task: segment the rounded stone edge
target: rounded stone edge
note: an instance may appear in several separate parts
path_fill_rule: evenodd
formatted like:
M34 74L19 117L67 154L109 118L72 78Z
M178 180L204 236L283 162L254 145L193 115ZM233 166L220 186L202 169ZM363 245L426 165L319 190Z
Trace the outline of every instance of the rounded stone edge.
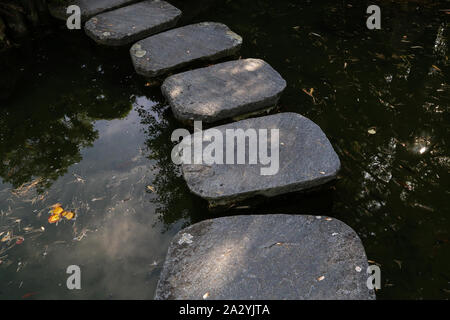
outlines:
M140 65L139 61L139 57L134 56L131 52L132 47L130 49L131 57L136 73L144 77L151 78L159 76L185 67L191 64L206 61L213 61L227 57L236 54L240 49L242 45L242 42L235 43L229 48L219 51L214 54L179 63L165 68L154 70L156 69L145 69ZM222 23L218 22L200 22L164 31L165 32L172 32L178 29L192 27L198 25L215 25L219 26L226 31L232 31L228 26ZM151 37L149 37L136 42L135 44L143 45L143 42ZM161 35L164 32L162 32L151 36Z
M181 165L182 175L191 193L204 199L209 202L212 207L226 205L234 202L238 202L259 195L270 198L283 194L304 191L306 192L310 189L322 186L328 182L335 180L341 168L341 164L339 156L336 152L324 131L312 120L298 113L290 112L283 112L263 117L289 116L291 119L296 117L304 121L306 121L321 132L328 143L333 153L335 166L334 170L329 172L325 175L316 179L310 181L309 186L304 183L294 183L285 185L274 189L272 188L251 190L237 194L229 195L220 195L206 194L199 191L203 190L186 179L185 171L188 165ZM225 124L214 128L219 130L223 127L227 127L231 125L236 126L240 123L251 121L259 118L250 118L231 123Z
M269 63L262 59L258 58L247 58L228 61L179 73L168 77L164 81L161 87L161 91L167 102L168 102L175 117L180 122L189 124L194 121L201 121L210 124L224 120L242 116L246 114L262 113L267 109L276 105L287 86L286 80L282 77L280 73L273 68ZM237 110L224 110L211 115L200 114L185 110L184 106L173 99L169 91L173 85L172 82L176 79L197 72L201 72L210 69L218 68L222 65L230 64L239 62L242 61L255 61L262 64L266 70L276 77L276 81L275 82L277 86L275 93L269 96L264 97L264 99L260 101L240 106L240 109L245 109L244 113Z
M169 3L164 1L168 5L169 5L174 12L174 14L171 18L150 30L143 30L137 33L128 35L117 35L117 37L110 37L112 32L106 32L109 33L104 39L104 33L96 32L96 26L95 19L102 18L103 15L107 15L111 12L125 8L126 7L120 7L110 11L103 12L90 18L91 19L87 20L84 26L84 30L87 36L100 45L109 46L123 46L132 44L134 42L143 40L146 38L161 32L168 31L168 29L175 27L182 15L182 11ZM151 0L154 2L162 2L159 0ZM138 3L133 3L128 6L131 6L138 4Z
M228 216L204 220L200 222L191 225L178 231L172 239L169 246L155 292L154 299L159 300L182 299L171 294L170 289L165 286L171 286L167 280L167 279L170 274L169 266L171 265L173 254L178 247L184 244L177 243L182 239L184 234L190 234L193 229L199 229L204 233L210 230L214 224L226 220L241 219L245 218L247 219L265 217L282 217L303 218L305 222L315 223L317 220L332 221L340 225L345 232L354 236L354 240L360 248L366 266L369 266L369 262L367 256L365 248L361 239L354 229L344 222L338 219L327 216L304 215L286 214L257 214L253 215L238 215ZM375 290L367 288L367 297L353 300L376 300L376 295Z
M170 242L167 253L165 258L160 276L156 287L154 296L154 300L168 300L175 299L170 294L164 293L166 287L171 285L168 280L167 280L170 274L169 266L171 263L171 258L179 247L185 245L184 243L178 243L183 237L184 234L190 235L193 229L198 229L202 232L207 232L209 228L214 222L215 219L208 219L196 223L182 229L175 234ZM191 241L195 241L194 235ZM189 236L186 236L185 239L189 239Z

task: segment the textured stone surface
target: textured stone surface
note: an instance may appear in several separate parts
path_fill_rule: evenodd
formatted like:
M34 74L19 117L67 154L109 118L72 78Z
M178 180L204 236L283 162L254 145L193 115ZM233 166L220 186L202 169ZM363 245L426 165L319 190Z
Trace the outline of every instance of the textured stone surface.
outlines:
M366 284L368 263L364 248L357 234L348 226L342 222L332 218L296 215L251 215L226 217L203 221L180 231L173 239L169 249L155 294L155 299L284 299L294 300L307 299L358 299L367 300L376 299L373 290L369 290Z
M233 32L226 26L220 23L208 22L195 24L186 26L161 33L142 40L133 45L130 51L131 57L137 73L147 77L153 77L187 65L187 64L201 60L216 60L233 54L239 50L242 42L242 38Z
M182 121L200 120L211 123L220 120L254 112L275 105L286 86L285 80L267 63L259 59L244 59L240 60L230 61L203 68L197 69L174 75L166 79L162 86L162 92L170 104L175 117Z
M236 122L212 128L222 131L224 148L223 155L223 164L182 164L183 176L191 192L215 204L224 205L257 195L261 195L270 197L290 192L308 189L319 186L335 178L340 167L340 162L338 157L324 133L314 122L296 113L281 113L273 115L249 119ZM269 133L271 129L279 129L279 171L274 175L261 175L261 168L267 168L269 165L251 164L246 159L246 164L226 164L226 129L241 129L246 130L250 128L258 130L266 128ZM203 141L203 149L212 142ZM245 152L248 156L249 145L247 140ZM234 154L237 155L237 143L234 143ZM205 136L209 136L210 129L204 131ZM270 150L270 142L267 149Z
M181 15L181 11L164 1L155 1L151 0L141 2L128 6L104 13L98 15L90 19L85 25L85 30L88 36L100 44L116 46L125 45L136 41L165 30L175 26L178 20Z
M49 5L49 10L52 16L61 20L65 20L70 16L66 13L66 9L68 5L77 5L81 8L81 15L82 21L86 21L93 16L103 12L121 7L136 2L140 0L73 0L67 5L61 6Z

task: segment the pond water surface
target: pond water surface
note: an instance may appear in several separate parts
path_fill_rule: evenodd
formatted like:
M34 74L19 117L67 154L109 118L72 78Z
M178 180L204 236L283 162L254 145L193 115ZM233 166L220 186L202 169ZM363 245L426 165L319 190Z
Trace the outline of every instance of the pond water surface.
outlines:
M0 299L37 299L56 298L79 299L151 299L171 237L184 226L210 217L235 214L270 213L315 214L336 217L351 226L362 239L369 259L382 268L382 288L376 293L379 299L410 298L450 298L450 223L448 206L450 157L447 139L449 135L448 16L441 9L447 9L444 4L426 1L408 2L379 2L383 13L382 31L370 31L365 26L365 2L259 1L202 1L186 4L181 1L173 1L184 13L183 24L209 20L223 22L245 39L239 56L265 59L287 80L288 86L275 112L285 111L298 112L316 122L327 135L341 159L342 169L336 183L325 190L305 195L291 195L245 209L211 213L203 201L189 193L177 168L170 160L172 130L181 126L173 117L157 86L135 74L127 51L99 48L80 32L72 33L59 29L16 52L10 78L19 80L9 99L0 101L0 241L0 290ZM60 221L57 225L48 223L48 207L59 202L66 209L76 212L76 219ZM82 269L82 290L68 290L66 268L74 263Z

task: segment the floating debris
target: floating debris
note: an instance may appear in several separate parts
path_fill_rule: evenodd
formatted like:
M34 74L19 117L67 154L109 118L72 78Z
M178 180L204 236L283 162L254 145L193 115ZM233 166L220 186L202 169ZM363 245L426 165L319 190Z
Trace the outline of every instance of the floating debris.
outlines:
M313 97L314 89L315 88L311 88L308 90L304 88L301 90L313 99L313 102L315 105L316 101L316 100L314 96Z
M31 293L27 293L21 297L23 298L21 299L25 299L37 294L39 293L37 292L29 292Z
M1 242L6 242L11 240L11 235L12 235L11 231L8 231L6 235L1 239Z
M65 210L60 206L56 206L54 207L53 208L53 209L49 211L49 213L54 214L60 214Z
M48 219L48 222L51 224L58 222L61 218L61 215L59 214L55 214L51 215Z
M325 279L325 275L324 277L323 275L319 277L318 276L317 281L321 281Z
M370 127L372 128L369 128L367 132L372 135L376 134L376 128L374 127Z
M69 211L64 211L62 214L62 216L66 218L68 220L72 220L75 216L75 214L73 212Z
M438 71L442 71L440 68L435 65L432 65L433 68Z
M394 259L393 261L398 265L401 270L402 268L402 261Z
M62 205L58 203L56 204L51 206L52 209L48 212L51 214L47 221L52 224L57 222L61 220L62 216L68 220L72 220L75 216L74 212L69 211L65 211L61 206ZM42 226L41 229L43 228Z

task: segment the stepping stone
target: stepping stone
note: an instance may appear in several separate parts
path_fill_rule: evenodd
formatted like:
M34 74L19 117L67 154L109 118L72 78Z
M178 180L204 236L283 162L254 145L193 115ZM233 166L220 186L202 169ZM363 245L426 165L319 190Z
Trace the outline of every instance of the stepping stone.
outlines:
M176 118L184 122L189 122L193 120L199 120L210 123L220 120L262 111L268 107L275 105L286 86L286 81L267 63L259 59L243 59L223 63L174 75L166 79L162 86L162 92L168 101Z
M103 45L118 46L128 44L168 29L174 27L181 15L181 11L164 1L155 1L151 0L141 2L115 10L100 14L90 19L85 25L85 30L88 36L98 43Z
M211 22L205 22L186 26L161 33L142 40L133 45L130 51L133 63L138 74L148 77L154 77L185 66L191 63L203 60L213 61L236 53L239 49L242 43L242 38L223 24Z
M68 5L78 5L81 10L81 19L83 22L96 15L103 12L111 10L130 4L137 2L139 0L74 0L64 5L54 5L49 4L49 10L51 15L56 18L61 20L65 20L71 15L66 12Z
M219 218L199 222L182 230L172 239L155 294L155 299L162 300L171 299L254 300L332 300L375 300L375 293L366 285L368 263L364 248L358 235L347 224L332 218L297 215L245 215Z
M318 125L297 113L280 113L273 115L248 119L216 127L203 131L203 144L199 141L198 145L202 145L203 155L206 147L212 143L216 138L212 139L214 132L221 134L223 141L223 164L213 163L209 164L205 161L195 163L193 150L191 154L191 159L184 162L181 167L183 175L191 192L207 200L212 206L233 204L238 201L258 195L270 197L291 192L305 190L317 187L335 178L340 168L340 161L329 141ZM261 139L252 142L246 141L243 154L245 158L244 164L237 164L237 154L243 153L238 148L238 142L226 138L228 129L232 130L241 129L245 131L249 129L267 129L267 154L271 154L271 129L279 129L279 144L273 143L278 148L279 160L277 166L275 157L268 163L263 165L259 156L256 164L250 164L249 157L249 145L258 146ZM231 145L231 155L234 161L226 162L227 152L227 144ZM184 142L180 143L178 147L185 145L191 149L195 142L191 137L190 144ZM275 148L273 153L277 153ZM186 158L190 157L186 154Z

